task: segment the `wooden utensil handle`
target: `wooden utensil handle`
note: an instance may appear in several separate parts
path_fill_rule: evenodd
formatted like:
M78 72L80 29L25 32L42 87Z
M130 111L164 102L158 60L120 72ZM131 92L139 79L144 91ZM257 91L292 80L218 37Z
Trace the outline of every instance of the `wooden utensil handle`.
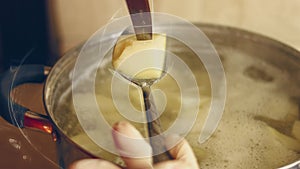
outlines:
M149 4L148 0L126 0L127 5L129 12L131 15L132 24L133 24L137 40L148 40L152 39L152 24L150 10Z

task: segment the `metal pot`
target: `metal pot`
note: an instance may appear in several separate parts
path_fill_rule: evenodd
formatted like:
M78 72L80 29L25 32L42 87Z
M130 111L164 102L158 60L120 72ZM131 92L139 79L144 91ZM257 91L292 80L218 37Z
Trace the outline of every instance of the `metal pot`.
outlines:
M264 94L273 93L275 98L283 95L294 103L300 105L300 52L278 41L253 33L234 28L215 25L197 24L213 43L221 57L227 75L228 89L228 93L224 117L229 116L231 111L257 111L256 108L264 109L264 105L260 105L261 98L267 95L255 94L249 96L249 91L239 85L256 84L263 87L267 92ZM103 151L86 135L82 129L75 113L71 111L64 111L58 108L60 104L68 104L60 102L60 99L70 88L72 80L70 75L73 69L82 45L80 45L64 55L54 66L48 75L48 71L41 65L26 65L16 69L7 72L1 76L1 92L0 92L2 107L6 109L7 114L1 114L7 121L20 128L27 127L32 127L60 137L61 134L68 140L67 142L75 145L90 155L96 157L105 157L114 162L118 163L119 158L107 152ZM48 116L44 116L33 112L21 106L14 103L9 97L12 88L18 85L31 82L42 83L45 79L44 94L44 103L47 110ZM187 137L196 150L198 135L192 134ZM300 156L294 158L294 159L279 161L272 167L279 167L291 162ZM281 77L275 74L270 74L271 69L280 70L284 76ZM77 134L85 135L81 141L74 139ZM226 122L222 120L218 129L221 131ZM214 141L209 141L199 146L204 148ZM253 97L254 102L248 102L248 97ZM251 166L260 166L261 161ZM201 163L201 154L197 154ZM241 108L236 107L237 104L241 104Z

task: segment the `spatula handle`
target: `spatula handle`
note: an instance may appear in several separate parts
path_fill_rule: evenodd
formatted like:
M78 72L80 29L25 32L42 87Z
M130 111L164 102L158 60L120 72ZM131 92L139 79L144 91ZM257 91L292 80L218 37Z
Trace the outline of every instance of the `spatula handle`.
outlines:
M133 23L135 33L137 38L137 40L151 40L152 38L152 23L150 9L148 0L126 0L127 5L129 12L131 15L132 25Z

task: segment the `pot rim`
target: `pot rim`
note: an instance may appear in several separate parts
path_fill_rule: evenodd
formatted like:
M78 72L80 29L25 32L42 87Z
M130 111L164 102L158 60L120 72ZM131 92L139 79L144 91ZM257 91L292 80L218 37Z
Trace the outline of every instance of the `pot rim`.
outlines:
M217 24L203 23L195 23L194 25L199 28L207 35L207 32L216 32L216 34L222 32L222 34L229 34L233 36L245 39L253 42L258 43L269 46L272 48L276 48L281 49L285 54L286 52L291 59L295 60L295 63L300 65L300 51L293 47L285 43L280 41L258 33L253 32L239 28L228 26L221 25ZM47 99L49 96L49 90L47 90L52 79L54 75L58 77L55 71L58 67L62 67L64 62L72 57L75 51L79 51L83 46L86 43L84 42L69 50L64 54L62 56L54 65L51 70L47 78L43 87L43 103L47 114L49 118L55 129L54 131L59 133L63 135L67 140L78 148L83 152L90 156L96 158L100 157L94 154L93 154L84 148L80 145L76 143L67 135L63 132L57 124L52 117L51 113L51 109L48 104L49 100Z

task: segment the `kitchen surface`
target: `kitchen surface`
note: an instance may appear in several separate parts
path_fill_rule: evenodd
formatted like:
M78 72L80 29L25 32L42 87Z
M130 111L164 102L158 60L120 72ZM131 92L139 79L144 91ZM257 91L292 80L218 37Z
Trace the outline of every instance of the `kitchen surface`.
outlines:
M206 23L233 27L256 33L274 39L290 46L300 51L300 1L298 0L227 0L189 0L185 1L175 0L150 0L150 7L152 11L166 13L183 18L193 23ZM59 56L63 56L66 52L84 42L103 26L115 18L121 17L127 15L127 11L125 1L121 0L89 0L85 1L77 0L53 0L47 2L49 16L49 20ZM57 148L61 150L64 143L59 144L54 141L55 136L35 130L27 129L19 129L0 118L0 133L2 136L0 139L0 168L7 169L14 169L25 168L38 169L42 168L53 169L58 169L60 164L67 159L57 154ZM13 92L12 95L16 102L26 107L35 112L46 114L43 102L43 84L26 84L17 87ZM76 154L76 158L71 160L89 157L91 157L80 150L73 147L69 151L69 155ZM294 74L298 78L300 74Z

